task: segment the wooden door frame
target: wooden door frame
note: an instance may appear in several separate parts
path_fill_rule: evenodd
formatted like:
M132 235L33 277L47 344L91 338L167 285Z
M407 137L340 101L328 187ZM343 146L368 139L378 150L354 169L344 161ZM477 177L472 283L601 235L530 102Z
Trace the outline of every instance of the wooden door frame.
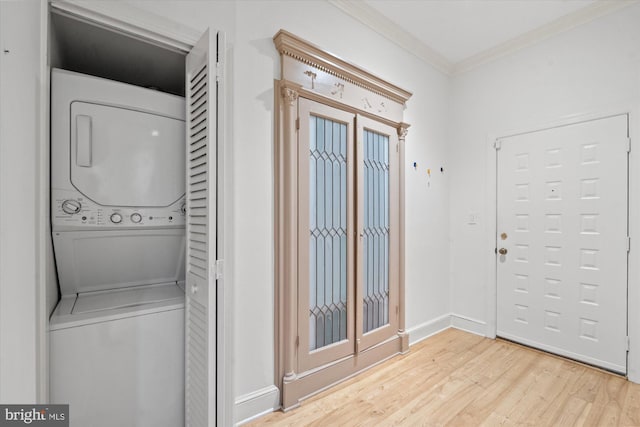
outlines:
M280 55L281 80L274 80L274 176L274 248L275 256L274 281L275 285L274 306L275 335L274 379L281 392L281 405L286 410L297 407L301 400L321 390L394 355L408 351L408 337L404 322L404 206L404 167L400 167L399 218L399 318L397 335L361 353L355 353L317 369L302 372L298 371L298 269L298 180L290 178L297 176L298 149L297 145L298 121L298 101L300 97L376 120L395 129L398 136L399 164L405 165L404 143L409 125L403 122L403 111L411 93L380 78L284 30L280 30L274 37L274 44Z
M628 115L628 132L631 139L631 149L628 162L628 230L631 241L631 250L628 255L627 284L627 332L630 342L627 360L627 379L640 384L640 263L631 261L637 257L638 252L636 240L640 234L640 154L634 139L640 140L640 104L625 104L607 109L597 110L564 116L557 120L532 124L527 126L486 134L486 182L487 194L484 207L484 216L487 220L485 239L487 271L485 294L485 306L487 315L484 333L487 337L495 339L497 332L497 258L494 250L498 243L496 239L497 233L497 152L495 144L498 140L523 134L620 115Z

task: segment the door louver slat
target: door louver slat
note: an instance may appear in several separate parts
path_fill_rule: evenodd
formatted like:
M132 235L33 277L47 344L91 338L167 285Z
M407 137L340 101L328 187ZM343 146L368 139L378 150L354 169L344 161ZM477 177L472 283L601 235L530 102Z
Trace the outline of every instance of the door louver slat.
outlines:
M202 292L209 292L204 289L208 286L209 276L209 257L215 255L210 253L210 224L209 211L216 208L209 199L209 187L215 178L212 173L210 146L209 111L208 106L210 95L208 91L209 70L206 60L189 81L188 90L188 175L187 236L188 241L187 252L188 284ZM208 426L208 420L212 415L210 411L211 406L209 401L212 397L209 392L210 370L215 368L210 362L209 307L199 302L195 293L188 298L187 311L188 318L186 372L186 425L191 426Z

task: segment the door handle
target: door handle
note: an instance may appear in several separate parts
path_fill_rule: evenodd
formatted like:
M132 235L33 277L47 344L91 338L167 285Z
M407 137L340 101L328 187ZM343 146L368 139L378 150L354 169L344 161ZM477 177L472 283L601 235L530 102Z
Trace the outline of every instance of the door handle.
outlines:
M500 253L498 254L505 255L506 255L508 251L507 250L506 248L500 248L498 252Z
M91 117L86 115L76 115L76 165L82 167L92 167L92 140Z

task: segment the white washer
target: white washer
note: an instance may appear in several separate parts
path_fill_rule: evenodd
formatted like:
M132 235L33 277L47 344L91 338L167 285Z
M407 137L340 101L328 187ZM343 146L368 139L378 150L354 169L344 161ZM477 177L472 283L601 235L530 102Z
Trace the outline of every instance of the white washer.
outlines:
M50 394L52 403L69 403L71 427L128 426L180 426L184 419L184 199L185 187L184 98L86 75L54 69L51 82L51 197L52 231L61 298L50 320Z

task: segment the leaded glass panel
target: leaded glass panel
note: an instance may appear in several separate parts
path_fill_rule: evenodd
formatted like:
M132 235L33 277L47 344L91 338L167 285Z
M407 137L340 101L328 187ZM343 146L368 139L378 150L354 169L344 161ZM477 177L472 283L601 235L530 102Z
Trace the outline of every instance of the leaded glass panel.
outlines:
M309 258L309 350L315 350L346 339L347 331L347 265L347 125L317 116L310 115L309 183L310 223Z
M363 233L363 334L371 331L389 323L389 148L389 137L385 135L364 129L363 137L364 174Z

